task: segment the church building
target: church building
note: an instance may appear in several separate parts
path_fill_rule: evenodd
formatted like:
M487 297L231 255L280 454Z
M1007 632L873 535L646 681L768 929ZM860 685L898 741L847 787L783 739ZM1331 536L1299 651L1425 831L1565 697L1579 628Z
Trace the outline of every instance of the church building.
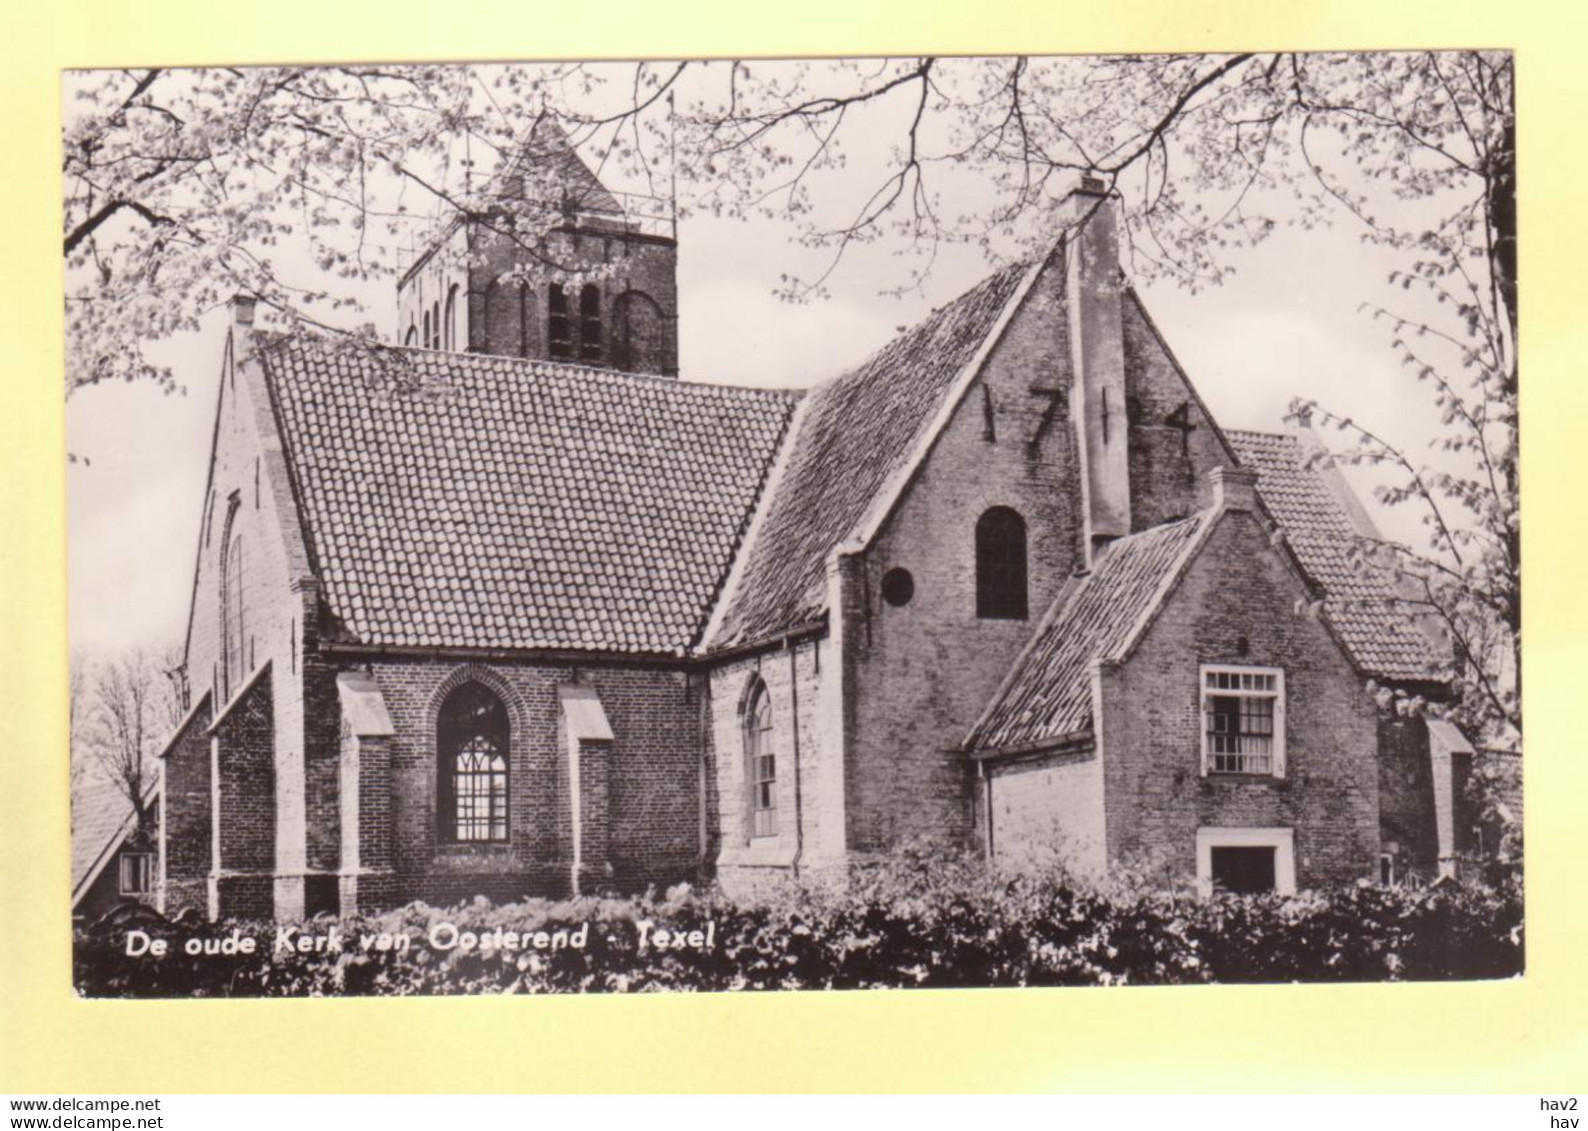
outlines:
M1115 200L1092 181L1074 190L1067 222L1043 254L992 274L850 371L801 392L680 381L675 232L607 189L550 125L493 188L556 211L555 232L530 249L482 213L449 226L399 283L397 343L380 349L256 331L249 300L234 303L199 529L185 661L190 710L162 756L156 890L163 911L280 919L485 896L500 900L706 882L749 895L789 878L833 880L909 845L1100 876L1126 865L1242 892L1450 874L1466 844L1463 788L1472 750L1451 724L1385 709L1375 688L1450 698L1449 650L1399 603L1396 578L1351 548L1372 522L1308 436L1226 431L1213 419L1121 270Z

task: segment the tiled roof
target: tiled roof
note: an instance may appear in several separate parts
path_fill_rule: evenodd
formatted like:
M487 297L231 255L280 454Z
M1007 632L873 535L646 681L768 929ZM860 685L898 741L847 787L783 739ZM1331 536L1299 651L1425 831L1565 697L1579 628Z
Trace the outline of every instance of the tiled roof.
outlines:
M542 362L415 350L367 351L294 339L260 349L326 599L347 638L374 645L540 648L679 654L699 636L798 398L786 392L696 384Z
M117 848L132 827L133 810L127 796L110 780L101 773L91 771L73 784L71 792L71 845L72 883L74 900L98 863ZM157 785L151 785L146 794L151 799L156 796Z
M747 551L749 555L711 646L717 648L756 641L818 618L825 609L824 570L827 554L854 531L888 482L906 463L961 371L983 345L1031 267L1018 263L996 273L895 340L857 368L810 392L787 463Z
M511 163L512 172L524 180L524 197L556 205L566 204L585 212L622 214L622 207L575 150L566 132L556 120L548 115L537 120Z
M1056 740L1092 728L1090 666L1093 660L1111 658L1125 645L1135 625L1152 607L1167 580L1176 573L1214 513L1204 512L1189 518L1143 531L1111 542L1090 573L1069 583L1060 593L989 708L970 735L966 746L972 750L1012 748Z
M1331 623L1362 672L1389 680L1434 680L1448 678L1447 661L1418 627L1404 605L1398 603L1392 575L1351 553L1360 534L1340 498L1332 491L1295 436L1243 431L1225 432L1240 462L1259 471L1258 491L1307 572L1326 589L1325 607Z

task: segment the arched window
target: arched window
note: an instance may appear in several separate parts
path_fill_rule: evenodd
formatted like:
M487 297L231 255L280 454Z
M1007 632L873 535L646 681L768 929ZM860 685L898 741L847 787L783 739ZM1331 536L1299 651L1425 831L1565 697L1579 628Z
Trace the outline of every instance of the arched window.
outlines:
M230 542L223 565L223 614L224 696L228 698L240 686L245 674L246 655L243 590L244 582L244 560L242 535L238 534Z
M746 779L748 787L748 816L749 834L752 839L776 836L777 832L776 760L773 744L774 731L771 701L765 685L758 682L751 693L744 719L744 738Z
M512 356L521 347L524 331L522 324L523 304L519 290L509 278L499 277L489 284L485 293L483 324L479 338L484 344L484 352L502 356Z
M449 289L447 296L444 317L444 347L449 351L457 348L457 329L456 300L459 287L454 283Z
M603 355L603 336L601 314L601 292L595 284L586 284L580 291L580 361L588 363L600 363Z
M426 348L435 349L440 349L441 342L440 305L438 301L432 303L430 318L430 338Z
M422 320L422 328L421 343L424 348L430 348L432 332L431 316L428 310L423 313Z
M573 339L566 292L560 284L551 284L548 289L548 344L550 356L554 359L566 360L573 358Z
M537 330L533 315L533 292L527 283L520 283L518 289L518 323L519 327L518 356L528 358L534 356L534 337Z
M404 345L409 347L416 346L418 339L418 332L415 326L411 323L404 337Z
M1025 522L1018 513L1008 507L992 507L978 519L975 533L977 590L976 595L977 616L986 619L1025 619L1028 615L1027 580L1027 534Z
M500 698L477 682L466 682L451 692L442 705L437 724L438 780L438 840L460 843L505 843L508 839L509 724L506 709Z
M626 371L642 373L663 373L665 365L665 329L661 309L650 296L641 291L628 291L614 302L612 313L612 359L615 366Z

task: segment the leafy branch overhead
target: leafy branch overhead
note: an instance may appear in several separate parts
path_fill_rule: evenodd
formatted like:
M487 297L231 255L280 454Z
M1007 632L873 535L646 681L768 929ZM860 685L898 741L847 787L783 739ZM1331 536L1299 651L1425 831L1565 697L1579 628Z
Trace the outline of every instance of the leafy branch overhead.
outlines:
M889 290L919 288L945 245L968 245L992 261L1021 257L1054 237L1058 203L1078 174L1100 176L1123 200L1132 274L1198 287L1226 278L1245 250L1285 225L1334 225L1395 257L1394 302L1371 305L1390 346L1429 388L1444 428L1435 469L1364 427L1347 457L1396 472L1382 501L1425 508L1430 545L1415 555L1429 603L1472 670L1486 671L1484 724L1519 730L1519 528L1516 503L1517 305L1513 62L1506 52L1447 53L1178 55L1051 58L935 58L514 65L374 65L89 72L68 75L63 153L69 390L113 379L177 383L151 346L185 330L240 290L257 296L268 319L284 329L374 339L365 302L443 228L463 219L532 250L540 274L566 273L547 236L564 221L563 205L512 181L536 167L535 154L515 165L540 120L555 117L604 182L672 202L679 216L776 219L799 241L780 291L795 300L820 296L860 245L881 243L903 255ZM1297 413L1331 421L1326 408L1306 403Z
M75 793L87 778L107 782L129 805L142 832L149 833L154 815L150 794L158 778L157 754L181 719L180 699L174 679L182 661L179 647L156 650L137 649L121 655L90 661L73 658L70 673L69 697L72 751L72 780Z
M71 110L63 141L73 384L130 376L168 377L143 357L141 346L184 328L236 289L251 289L286 318L345 328L359 304L352 283L394 276L417 241L458 216L501 224L529 244L559 220L555 209L500 215L501 200L481 191L541 116L555 115L608 177L678 200L681 211L789 219L804 241L831 253L812 277L790 277L790 296L816 294L854 243L901 236L918 257L900 286L917 281L942 242L969 242L1011 256L1052 235L1055 200L1080 171L1101 175L1125 195L1137 274L1167 274L1195 286L1229 272L1228 250L1260 240L1284 219L1311 224L1348 211L1377 239L1429 244L1414 272L1485 224L1497 300L1514 306L1514 211L1511 207L1510 59L1476 52L1462 55L1260 55L1026 59L845 60L832 63L714 62L522 66L390 66L90 72L68 77ZM1373 206L1378 181L1404 201L1449 196L1446 224L1403 232ZM1471 284L1471 264L1445 265ZM1473 177L1497 190L1470 192Z

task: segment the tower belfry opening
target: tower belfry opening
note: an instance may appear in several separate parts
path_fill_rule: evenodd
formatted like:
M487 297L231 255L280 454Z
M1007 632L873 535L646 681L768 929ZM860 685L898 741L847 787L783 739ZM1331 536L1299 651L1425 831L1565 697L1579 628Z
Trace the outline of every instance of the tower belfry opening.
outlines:
M481 188L477 210L455 218L428 244L399 280L397 341L407 346L552 361L652 375L678 376L676 207L671 199L614 191L590 168L556 118L543 114L527 133L516 154Z

